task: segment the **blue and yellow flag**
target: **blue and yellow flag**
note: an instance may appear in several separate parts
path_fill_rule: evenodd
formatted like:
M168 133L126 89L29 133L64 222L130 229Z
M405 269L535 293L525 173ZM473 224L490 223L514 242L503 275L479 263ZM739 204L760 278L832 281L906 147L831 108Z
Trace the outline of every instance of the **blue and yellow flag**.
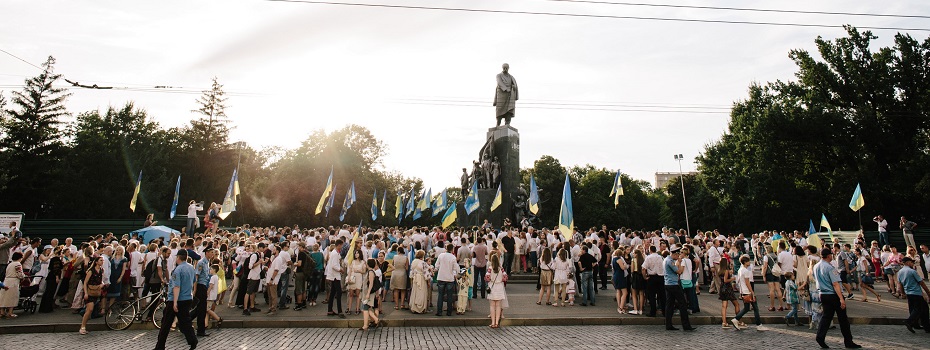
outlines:
M399 223L402 221L403 215L402 192L398 191L395 203L395 212Z
M408 197L406 210L405 217L409 217L410 216L415 213L414 212L416 207L416 198L415 189L412 188L411 191L410 196Z
M136 184L134 188L134 193L130 203L129 208L133 211L131 212L135 212L137 200L141 189L141 185L142 171L140 170L139 176L138 176Z
M574 225L571 190L569 178L567 173L563 189L563 195L559 219L559 231L562 233L566 240L571 240L574 232Z
M177 206L179 198L180 180L181 179L180 175L179 175L176 186L176 188L173 199L173 203L170 211L169 218L172 219L175 217L176 213Z
M333 169L331 166L331 172L328 179L322 195L320 199L319 203L315 211L315 215L317 215L323 211L325 205L331 206L331 204L328 204L327 199L334 190L333 185ZM328 207L327 210L327 216L328 214Z
M827 228L831 244L833 242L833 238L832 229L824 214L822 214L821 224L821 227L823 227Z
M491 204L491 212L492 212L498 208L502 203L502 189L501 184L499 184L495 197Z
M539 212L539 198L538 189L534 178L531 174L530 188L529 201L529 211L535 215Z
M354 259L354 252L357 240L359 238L362 226L361 221L360 224L354 234L349 247L347 255L347 261L350 266Z
M236 211L237 200L236 199L238 183L237 176L237 169L234 169L228 188L218 215L223 221L232 212Z
M432 199L431 188L428 191L421 194L422 195L418 203L417 202L417 207L421 212L426 210L430 208L431 200Z
M865 205L864 198L861 193L861 189L860 184L857 183L857 186L855 190L851 200L849 206L853 211L857 211L861 209Z
M446 211L442 218L441 226L444 229L456 222L457 216L456 204L452 203Z
M378 191L374 190L371 208L372 220L373 221L377 220L378 212L377 192Z
M345 216L347 212L356 201L356 194L355 190L354 181L352 181L350 189L347 192L346 197L344 200L342 209L340 214L339 221L343 221Z
M473 182L473 184L468 196L465 202L465 209L467 214L469 215L480 207L480 202L479 202L477 182Z
M438 195L434 203L432 210L432 216L434 217L440 213L442 213L447 209L448 203L447 191L448 190L444 189L441 194Z
M615 209L619 203L619 197L623 195L623 190L620 172L617 171L610 195L614 198Z
M386 190L383 190L383 195L381 209L381 216L384 217L386 216Z
M330 194L328 200L326 203L325 208L324 208L326 213L325 216L328 217L328 212L329 214L330 209L334 207L334 203L335 193L337 188L336 184L335 186L334 184L331 192L331 196Z

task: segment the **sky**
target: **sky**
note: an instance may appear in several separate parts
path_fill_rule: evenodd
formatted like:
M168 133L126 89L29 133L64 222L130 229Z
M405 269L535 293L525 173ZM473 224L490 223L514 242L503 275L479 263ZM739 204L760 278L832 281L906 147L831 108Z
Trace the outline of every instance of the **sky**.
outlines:
M654 184L654 173L680 170L672 155L684 154L683 171L695 170L694 157L726 131L730 105L746 97L750 84L793 79L796 68L787 55L792 48L815 52L815 37L830 39L845 36L843 28L735 24L369 7L252 0L196 1L52 1L6 0L0 13L0 49L38 66L51 54L57 59L56 71L81 84L133 88L108 90L73 89L66 106L72 114L133 102L163 127L182 126L193 118L199 91L207 88L216 76L229 95L227 113L234 127L230 141L245 141L254 147L277 146L293 149L317 129L334 130L353 123L366 127L389 147L382 167L424 180L426 187L458 186L460 170L476 159L488 128L495 126L493 100L496 75L505 61L519 84L520 98L512 125L520 131L521 167L529 167L544 154L554 156L565 166L590 164L626 173ZM912 18L735 11L616 5L537 0L332 0L338 2L595 15L789 23L930 29L929 18ZM930 3L923 1L674 1L642 0L643 3L879 14L930 15ZM0 51L0 88L6 96L39 70ZM876 48L890 45L896 30L876 29ZM930 31L907 31L921 41ZM174 88L138 91L158 85Z

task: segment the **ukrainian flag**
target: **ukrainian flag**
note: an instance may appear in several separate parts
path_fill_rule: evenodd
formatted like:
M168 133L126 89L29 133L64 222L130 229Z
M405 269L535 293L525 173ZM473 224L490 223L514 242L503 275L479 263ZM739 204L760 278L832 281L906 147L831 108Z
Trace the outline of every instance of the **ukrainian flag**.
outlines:
M180 175L179 175L176 186L176 190L174 194L172 207L171 208L170 215L170 219L172 219L175 217L176 213L177 206L179 198L180 179Z
M354 234L349 247L347 256L348 260L348 266L349 264L350 266L354 259L354 252L356 244L357 241L360 235L361 229L362 226L360 221L360 224Z
M454 202L448 209L443 216L441 224L443 229L444 229L455 223L457 216L456 204Z
M374 221L377 220L378 211L377 192L378 191L374 190L373 199L371 207L372 220Z
M498 208L502 203L502 196L501 185L500 183L495 196L491 204L491 210L492 212Z
M448 204L447 189L444 189L440 195L438 195L434 205L432 209L432 216L435 216L442 212L447 208Z
M421 212L426 210L430 208L431 200L432 196L431 191L431 187L427 192L423 193L421 198L419 202L418 203L417 207Z
M538 189L534 178L531 174L530 190L529 201L529 208L530 212L534 214L534 215L538 213L539 209L539 198Z
M820 223L821 227L823 227L827 228L831 243L832 243L833 240L832 229L824 214L822 214L821 225Z
M398 219L398 223L400 223L402 219L403 215L403 209L402 211L403 206L402 201L402 193L398 191L395 203L395 209L396 215Z
M328 179L322 195L318 205L315 211L315 215L317 215L323 211L324 207L327 203L326 199L328 198L333 191L333 169L331 166L331 172ZM328 214L328 207L327 209L327 216ZM331 207L331 204L328 205Z
M383 190L383 195L381 209L381 215L382 217L386 216L386 190Z
M614 199L615 208L619 205L619 197L623 195L623 190L621 178L619 170L615 176L615 180L611 190L610 197L611 195Z
M860 183L857 186L850 202L849 206L853 211L857 211L861 209L865 205L864 198L861 193Z
M330 210L330 209L334 207L334 203L335 193L337 188L338 187L334 185L328 200L325 206L326 215L328 218L328 214Z
M135 185L133 197L132 198L129 207L133 212L135 212L137 200L141 189L141 183L142 171L140 170L139 176L138 176L136 185Z
M473 184L469 194L465 202L465 209L467 214L469 215L480 207L480 203L478 195L478 191L477 182L473 182Z
M563 195L559 219L559 230L568 241L572 238L574 231L574 223L570 183L568 173L566 175L563 191Z
M343 221L348 209L350 209L352 205L356 202L356 194L355 190L354 181L352 181L351 186L349 190L346 195L346 198L344 199L343 206L342 210L340 214L340 221Z
M225 197L222 205L220 209L219 217L224 220L230 213L236 210L236 197L237 169L234 169L228 188L227 193Z
M415 189L411 188L411 192L407 202L407 206L406 210L405 217L408 217L414 213L416 205L415 206L416 198Z

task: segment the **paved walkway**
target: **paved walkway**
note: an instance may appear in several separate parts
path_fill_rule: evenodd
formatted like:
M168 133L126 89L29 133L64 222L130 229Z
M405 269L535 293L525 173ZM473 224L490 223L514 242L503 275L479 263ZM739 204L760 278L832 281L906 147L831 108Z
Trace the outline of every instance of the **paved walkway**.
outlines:
M747 349L755 347L773 349L817 349L813 333L805 327L799 328L774 327L765 332L724 330L716 326L699 326L698 330L691 333L667 331L658 326L545 326L505 327L498 329L483 327L455 327L385 328L363 332L352 329L295 328L287 329L222 329L213 332L210 337L200 338L198 349L374 349L574 349L597 350L662 348L669 349ZM154 330L129 330L120 332L95 332L82 336L76 333L29 335L0 335L0 347L5 349L28 350L94 349L148 350L154 347L157 335ZM903 326L867 326L853 326L854 340L867 349L925 349L930 335L920 332L911 335ZM168 349L187 349L187 345L181 333L171 332L166 345ZM839 331L833 330L828 335L826 342L834 348L842 348L842 338Z
M524 325L528 326L549 325L661 325L665 319L634 315L621 315L617 313L613 289L603 290L596 297L596 306L555 307L536 304L537 292L533 284L510 284L507 289L510 306L504 313L503 326ZM219 315L224 318L223 328L270 328L303 327L346 328L361 326L361 316L350 315L345 319L326 316L326 304L299 311L283 310L273 316L257 312L250 316L243 316L240 310L221 306L217 308ZM448 326L480 326L489 324L488 301L481 299L473 300L473 311L460 315L436 317L433 312L418 315L402 310L393 310L394 303L385 303L384 318L389 327ZM857 293L854 301L848 302L848 310L854 324L901 324L901 320L907 316L906 301L894 298L884 292L879 292L883 297L881 304L872 298L866 303L861 301L861 294ZM59 332L76 332L80 323L80 316L71 314L69 310L58 310L49 314L27 314L13 320L0 320L0 333ZM692 323L699 325L720 325L721 303L715 295L704 292L699 298L702 312L691 316ZM760 305L763 322L770 324L783 324L782 316L788 312L769 312L765 286L759 284ZM106 329L102 318L91 321L90 330ZM259 309L268 310L260 296ZM137 325L132 329L144 329L152 325ZM343 295L343 307L347 306L347 297ZM728 311L728 317L733 317L732 305ZM751 324L751 312L744 321Z

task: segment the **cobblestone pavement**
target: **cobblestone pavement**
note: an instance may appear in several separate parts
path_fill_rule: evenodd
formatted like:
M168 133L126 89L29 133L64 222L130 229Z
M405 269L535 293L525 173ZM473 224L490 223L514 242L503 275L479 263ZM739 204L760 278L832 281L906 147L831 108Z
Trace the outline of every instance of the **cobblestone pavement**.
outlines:
M199 349L443 349L534 349L543 348L566 349L644 349L658 345L662 348L706 349L710 348L747 349L762 346L784 349L816 349L813 332L805 328L774 326L762 333L751 329L741 331L723 330L718 326L701 326L695 332L667 331L661 326L528 326L493 329L486 327L458 327L384 328L364 332L353 329L327 329L305 328L279 329L225 329L214 331L210 337L201 338ZM44 349L152 349L158 334L154 331L124 331L120 332L95 332L82 336L75 333L53 334L47 333L0 336L0 348L21 350ZM868 349L925 349L930 335L922 332L911 334L902 326L853 326L852 331L856 342ZM188 349L187 345L180 333L171 332L167 349ZM842 338L838 330L831 330L826 342L835 348L842 348Z

